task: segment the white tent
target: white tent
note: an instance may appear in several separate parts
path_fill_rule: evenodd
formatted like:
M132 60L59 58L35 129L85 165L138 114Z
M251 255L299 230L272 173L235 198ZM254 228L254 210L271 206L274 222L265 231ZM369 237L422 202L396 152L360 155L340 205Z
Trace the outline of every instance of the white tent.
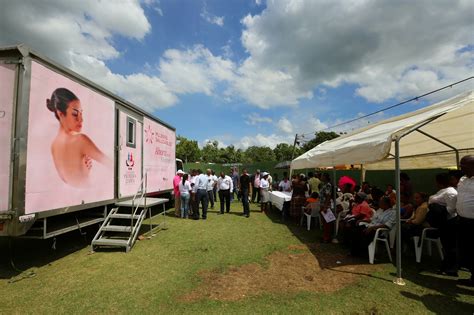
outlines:
M460 156L474 153L474 92L470 91L436 104L362 128L350 134L322 143L309 151L293 160L291 164L291 169L337 166L343 164L362 164L367 169L395 169L395 183L397 194L397 249L397 284L404 284L401 274L400 188L400 169L433 168L440 168L458 165Z
M447 100L409 113L379 122L351 133L321 144L293 160L291 164L292 169L324 167L347 164L363 164L365 169L394 169L395 146L394 140L407 134L400 143L400 163L402 169L431 168L439 168L455 166L457 161L456 150L459 155L474 154L474 92L470 91ZM409 133L412 129L417 131Z

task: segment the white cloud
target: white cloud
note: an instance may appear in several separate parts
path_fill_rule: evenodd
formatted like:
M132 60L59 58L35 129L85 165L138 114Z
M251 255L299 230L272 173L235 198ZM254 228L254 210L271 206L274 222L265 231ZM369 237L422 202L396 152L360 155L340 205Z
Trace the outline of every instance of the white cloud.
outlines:
M279 130L283 132L288 134L292 134L293 132L293 126L291 122L285 117L283 117L277 122L277 126Z
M145 5L151 8L157 12L160 16L163 16L163 12L161 8L160 1L158 0L142 0Z
M175 104L178 99L163 82L159 77L140 73L125 75L113 73L104 62L120 57L120 52L113 46L113 36L123 36L140 41L150 32L151 27L138 0L121 1L119 5L113 1L98 1L92 0L74 1L48 0L42 1L26 0L24 1L3 1L0 13L0 45L8 45L24 43L46 56L66 66L140 106L150 111ZM145 5L158 5L158 1L146 0Z
M233 143L236 148L246 149L251 146L266 146L271 148L275 148L277 144L282 143L292 143L293 139L293 136L273 134L267 135L259 133L254 136L245 136Z
M212 24L218 25L218 26L222 27L224 24L224 17L222 16L217 16L210 14L207 10L206 6L205 5L200 15L203 19Z
M259 113L251 113L247 115L244 115L245 123L249 125L257 125L263 123L272 123L273 120L269 117L263 117L258 114Z
M321 85L336 87L345 82L358 85L357 94L372 102L379 102L392 98L401 98L416 95L468 76L472 73L474 57L472 31L472 13L474 9L474 2L466 0L433 2L429 0L412 2L359 0L353 1L276 0L267 2L267 7L261 14L245 17L242 21L245 28L240 39L250 56L248 60L252 63L251 73L255 75L264 71L280 74L280 78L285 78L285 92L292 96L280 102L289 105L293 104L303 97L311 97L310 91ZM277 104L280 97L270 98L265 102L260 101L273 92L269 89L258 89L258 80L246 79L255 83L258 96L248 98L259 106L272 106Z
M210 51L202 46L198 45L193 48L184 51L173 49L167 50L164 54L159 66L161 77L171 90L177 93L203 93L207 95L212 95L216 84L223 81L234 81L235 65L230 61L218 56L214 56Z

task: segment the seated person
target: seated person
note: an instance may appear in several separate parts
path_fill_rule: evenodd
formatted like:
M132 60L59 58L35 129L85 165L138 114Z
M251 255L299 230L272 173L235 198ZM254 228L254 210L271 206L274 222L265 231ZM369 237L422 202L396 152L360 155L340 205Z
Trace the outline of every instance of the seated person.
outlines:
M373 212L366 200L368 195L362 192L360 192L355 195L354 204L350 215L348 215L345 219L346 222L354 222L352 221L358 222L362 221L366 222L370 222Z
M388 184L385 192L385 196L389 197L391 201L393 207L396 203L396 192L393 188L393 185L389 184Z
M304 212L309 215L310 215L314 212L315 213L319 212L319 194L316 192L312 192L311 196L310 197L306 199L306 204L304 208Z
M414 207L410 200L410 199L407 194L401 194L401 201L400 199L401 206L400 213L401 219L405 220L411 218L411 217L413 214L415 208Z
M290 192L292 188L291 186L291 182L289 181L288 177L285 177L283 180L282 179L278 185L278 189L279 191Z
M401 234L402 240L405 244L409 244L411 242L410 239L415 236L421 236L422 231L425 227L429 227L429 224L425 221L428 210L428 197L426 193L421 192L417 192L414 196L415 204L417 208L416 209L408 220L402 224L401 229Z
M386 228L390 230L395 226L396 222L396 214L394 209L392 208L390 198L385 196L381 198L380 203L380 207L383 211L382 214L373 219L367 226L358 226L351 230L350 234L350 239L351 255L355 256L359 255L361 251L365 249L367 252L367 246L372 242L376 232L377 228Z
M367 196L364 192L359 192L355 195L354 204L350 213L345 217L342 225L343 229L343 237L344 243L349 244L349 237L351 237L351 232L350 230L356 226L358 226L360 222L369 222L373 215L373 211L368 204L366 200Z

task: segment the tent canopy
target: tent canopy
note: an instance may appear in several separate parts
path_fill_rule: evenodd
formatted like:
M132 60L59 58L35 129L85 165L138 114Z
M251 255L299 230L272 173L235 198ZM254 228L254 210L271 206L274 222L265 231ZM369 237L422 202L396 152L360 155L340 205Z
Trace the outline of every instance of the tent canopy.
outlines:
M474 92L470 91L438 103L400 116L388 119L360 129L354 132L320 144L292 161L291 168L295 169L323 167L345 164L363 164L366 169L380 170L394 168L394 157L395 153L394 140L403 136L400 142L400 168L405 169L428 168L442 168L455 166L457 162L456 149L461 156L468 154L474 154ZM404 135L412 130L416 130L405 136Z

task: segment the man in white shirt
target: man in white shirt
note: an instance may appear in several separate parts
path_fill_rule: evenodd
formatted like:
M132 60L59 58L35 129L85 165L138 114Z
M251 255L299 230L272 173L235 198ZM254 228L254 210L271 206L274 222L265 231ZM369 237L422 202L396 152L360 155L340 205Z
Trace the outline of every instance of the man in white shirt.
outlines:
M281 181L280 182L278 186L279 187L279 191L290 192L291 190L291 183L288 179L288 177L286 177Z
M213 190L216 184L216 183L214 180L211 169L207 169L206 174L207 172L208 182L207 188L208 198L211 206L210 207L212 210L214 207L214 197Z
M465 175L460 180L457 186L458 193L456 206L456 210L459 217L459 226L458 231L459 239L460 263L468 268L471 273L470 279L459 279L458 284L474 287L474 204L474 155L466 155L460 161L460 166Z
M199 207L197 203L197 186L195 185L197 176L197 171L193 169L193 170L190 171L191 176L190 179L190 183L192 188L190 202L191 207L190 208L189 217L193 217Z
M456 209L457 193L456 189L450 186L450 178L448 173L440 173L435 176L437 186L439 190L437 193L429 197L428 205L432 205L436 204L446 208L446 217L444 222L439 227L440 239L443 247L444 257L439 272L444 273L448 275L457 277L457 255L456 248L457 236L456 238L457 230L457 218Z
M230 211L230 192L233 191L233 185L232 178L229 176L224 174L224 172L221 172L217 182L217 190L219 195L220 203L220 213L217 214L224 214L224 202L225 204L226 212L229 213Z
M199 168L198 170L198 175L195 180L195 185L197 189L197 195L196 193L197 203L197 207L195 215L194 213L194 218L195 220L199 220L199 203L201 203L202 207L202 219L205 220L207 219L208 198L207 187L208 183L208 179L207 175L203 174L201 170Z

